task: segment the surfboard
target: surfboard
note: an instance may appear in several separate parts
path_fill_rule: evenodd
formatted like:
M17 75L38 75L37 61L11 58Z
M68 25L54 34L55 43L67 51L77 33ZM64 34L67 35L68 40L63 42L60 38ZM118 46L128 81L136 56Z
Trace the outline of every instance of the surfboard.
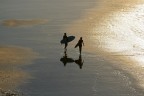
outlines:
M68 37L68 42L70 42L74 40L75 38L75 36L68 36L67 39ZM59 42L62 44L63 44L67 41L63 39Z
M79 43L78 42L75 46L75 48L78 47Z
M69 63L73 63L75 61L71 58L61 58L60 61Z

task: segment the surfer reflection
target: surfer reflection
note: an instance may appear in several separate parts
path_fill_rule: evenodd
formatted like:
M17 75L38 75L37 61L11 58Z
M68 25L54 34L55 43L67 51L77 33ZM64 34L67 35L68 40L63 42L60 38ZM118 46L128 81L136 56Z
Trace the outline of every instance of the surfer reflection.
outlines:
M65 45L64 49L66 49L68 45L68 38L66 33L64 33L63 38L64 41L65 39Z
M71 58L68 58L67 55L67 50L64 51L64 56L60 59L61 63L62 61L65 67L67 63L73 63L75 61Z
M79 65L79 67L81 70L84 62L84 60L82 60L82 57L80 53L79 58L80 59L75 60L75 63Z

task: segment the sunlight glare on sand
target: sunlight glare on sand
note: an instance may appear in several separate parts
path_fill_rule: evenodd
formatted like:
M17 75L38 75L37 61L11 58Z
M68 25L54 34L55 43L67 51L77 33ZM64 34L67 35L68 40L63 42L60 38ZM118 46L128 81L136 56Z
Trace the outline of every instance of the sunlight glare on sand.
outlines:
M139 82L139 86L144 87L144 64L144 59L143 61L144 55L144 32L143 34L144 26L144 5L142 4L136 6L131 9L122 11L119 11L109 15L109 18L105 18L101 24L102 26L97 27L91 31L94 32L99 32L99 36L94 36L93 38L95 39L96 37L98 41L94 41L97 42L99 42L100 47L99 48L104 52L108 52L109 54L109 58L114 61L115 60L124 64L120 65L115 65L122 67L122 69L127 71L131 73L138 81Z
M107 0L104 2L100 2L99 6L93 8L88 10L85 15L81 19L74 22L72 24L68 29L68 32L72 33L76 36L78 37L82 36L84 40L86 46L82 49L85 51L98 54L103 58L107 60L109 60L109 62L113 62L114 66L116 66L129 73L137 80L139 84L137 85L144 87L144 60L141 58L144 58L144 32L143 34L144 26L144 1L142 0L126 0L128 1L120 0Z
M119 54L124 55L128 55L132 56L132 59L137 58L138 58L137 55L140 55L144 53L143 51L144 47L144 39L143 37L144 33L142 33L144 29L144 16L144 5L140 5L135 8L129 11L125 12L120 12L115 14L109 18L108 19L110 20L104 20L109 22L104 22L103 26L99 28L101 29L95 29L97 30L101 30L102 32L102 33L99 39L100 42L104 42L103 46L100 48L104 48L102 49L109 52L117 52ZM138 64L144 64L144 62L142 62ZM141 59L137 60L138 61ZM106 34L108 35L105 35Z

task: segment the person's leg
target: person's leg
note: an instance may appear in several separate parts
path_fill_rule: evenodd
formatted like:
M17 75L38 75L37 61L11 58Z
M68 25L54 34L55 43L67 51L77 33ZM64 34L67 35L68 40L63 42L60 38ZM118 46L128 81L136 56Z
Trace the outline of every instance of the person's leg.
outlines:
M65 50L67 46L67 43L65 43L65 48L64 46Z
M81 55L81 53L82 47L80 46L79 45L79 51Z
M69 43L65 43L65 50L67 48L68 44Z

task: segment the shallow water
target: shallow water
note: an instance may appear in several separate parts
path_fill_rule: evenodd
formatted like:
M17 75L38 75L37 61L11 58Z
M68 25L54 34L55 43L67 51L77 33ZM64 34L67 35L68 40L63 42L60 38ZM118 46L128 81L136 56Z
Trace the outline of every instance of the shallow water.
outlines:
M119 61L116 57L110 56L112 55L120 55L118 54L113 54L112 48L119 50L119 47L105 46L112 42L106 42L102 37L98 40L102 42L95 42L99 39L94 36L97 36L97 32L94 30L103 31L102 36L106 30L101 29L106 29L105 26L109 24L105 23L104 28L92 26L95 25L101 25L101 23L94 22L95 13L99 12L98 9L106 10L106 14L101 14L98 16L103 16L107 19L101 19L97 22L104 22L112 19L106 17L109 16L109 12L105 8L113 12L117 11L118 9L114 11L110 10L109 6L113 6L110 2L107 7L103 5L108 3L92 0L24 0L26 1L18 0L11 1L3 1L0 4L0 15L1 13L0 22L0 46L14 46L14 48L27 48L38 55L39 57L32 59L29 65L21 64L21 66L11 65L16 67L12 67L13 73L17 72L29 74L18 80L18 84L15 83L16 87L8 88L10 87L4 89L9 90L17 90L25 96L84 96L144 96L144 90L139 84L139 78L131 73L133 72L128 71L129 67L126 65L126 70L122 69L125 67L118 66L114 66L124 63ZM81 35L84 37L85 46L84 46L82 55L81 59L84 61L83 65L79 65L73 62L65 65L59 60L64 56L63 44L62 46L59 42L64 32L68 32L68 35L75 35L76 37L75 41L70 43L67 50L67 54L68 58L75 60L79 60L79 54L78 49L74 49L74 46ZM25 60L25 58L22 54L22 60ZM109 56L108 52L112 53ZM115 58L117 59L112 60L111 58ZM116 1L112 3L117 4ZM118 16L112 15L116 18ZM2 83L7 84L6 81ZM107 51L108 47L110 49ZM94 45L100 46L98 47Z

